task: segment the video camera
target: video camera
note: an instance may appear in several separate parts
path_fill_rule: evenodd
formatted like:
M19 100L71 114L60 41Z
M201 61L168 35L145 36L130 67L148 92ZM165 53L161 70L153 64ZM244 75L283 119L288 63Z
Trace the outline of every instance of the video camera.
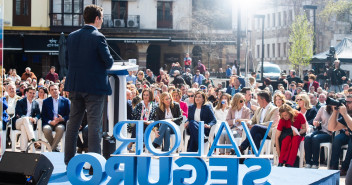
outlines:
M326 105L335 106L336 106L335 108L336 110L340 107L338 106L345 105L346 105L346 100L342 98L336 100L330 97L328 97L326 101Z

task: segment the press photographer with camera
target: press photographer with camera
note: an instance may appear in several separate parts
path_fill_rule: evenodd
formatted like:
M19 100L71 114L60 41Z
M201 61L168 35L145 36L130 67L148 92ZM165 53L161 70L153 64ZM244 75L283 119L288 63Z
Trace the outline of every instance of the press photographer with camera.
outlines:
M351 135L352 131L352 95L348 95L344 101L344 99L336 100L329 98L326 100L327 105L332 105L333 109L333 111L329 120L328 125L328 130L331 131L337 131L348 128L349 133L350 137L349 138L349 143L351 143L352 139ZM344 162L343 162L340 170L341 174L346 173L347 170L349 165L352 158L352 151L350 146L347 151L346 157ZM346 180L346 184L348 184L347 181L351 181L352 175L352 170L351 170L347 172ZM334 156L336 155L332 155L331 161L334 161ZM330 166L330 168L338 168L336 167ZM331 163L332 166L335 163Z

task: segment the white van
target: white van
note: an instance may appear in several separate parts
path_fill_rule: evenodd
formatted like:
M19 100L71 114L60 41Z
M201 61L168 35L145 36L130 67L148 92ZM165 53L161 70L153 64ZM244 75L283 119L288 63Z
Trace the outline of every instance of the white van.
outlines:
M278 81L278 78L279 80L281 74L281 70L279 66L276 64L275 64L268 62L264 62L264 74L263 72L264 79L266 78L270 78L271 81ZM257 71L256 69L257 74L256 81L261 81L261 61L257 66Z

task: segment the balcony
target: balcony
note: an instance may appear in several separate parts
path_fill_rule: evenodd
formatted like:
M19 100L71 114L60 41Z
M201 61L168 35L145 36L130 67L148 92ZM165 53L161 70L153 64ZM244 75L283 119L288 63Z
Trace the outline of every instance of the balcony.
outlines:
M50 16L50 30L54 32L70 32L75 30L83 26L84 24L83 15L78 13L77 14L75 13L51 13Z
M140 16L138 15L130 15L126 17L128 18L122 19L116 19L112 17L114 16L107 14L109 15L104 15L104 20L102 28L124 28L135 29L139 29L140 27Z

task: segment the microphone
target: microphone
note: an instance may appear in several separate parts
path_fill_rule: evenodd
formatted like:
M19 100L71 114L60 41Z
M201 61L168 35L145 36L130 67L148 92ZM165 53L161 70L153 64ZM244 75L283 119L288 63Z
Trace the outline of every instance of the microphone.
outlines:
M114 49L112 49L112 46L111 48L107 42L106 45L108 45L108 46L112 52L116 55L122 60L124 60L120 57L119 53L118 55Z

